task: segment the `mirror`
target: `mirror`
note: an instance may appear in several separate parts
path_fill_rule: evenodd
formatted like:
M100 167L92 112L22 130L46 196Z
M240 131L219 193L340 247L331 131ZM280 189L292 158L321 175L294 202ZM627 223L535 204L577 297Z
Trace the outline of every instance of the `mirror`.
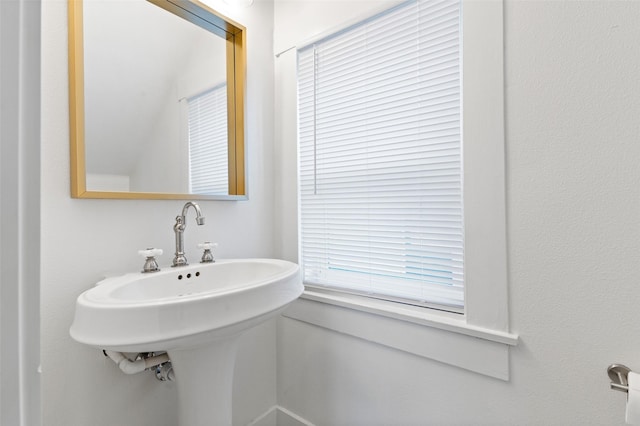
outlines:
M195 0L69 0L69 51L71 150L71 193L74 198L197 199L246 199L244 141L244 87L245 63L244 28Z

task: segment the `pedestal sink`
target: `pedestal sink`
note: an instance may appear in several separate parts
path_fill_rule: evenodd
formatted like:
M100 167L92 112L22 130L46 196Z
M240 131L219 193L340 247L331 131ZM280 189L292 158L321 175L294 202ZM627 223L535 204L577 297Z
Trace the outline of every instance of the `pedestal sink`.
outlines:
M238 340L242 332L276 315L303 292L298 265L287 261L271 259L239 259L171 268L151 273L133 273L106 279L78 297L74 319L69 332L76 341L102 349L123 352L144 352L167 351L174 367L178 392L181 426L218 426L231 425L231 401L233 370Z

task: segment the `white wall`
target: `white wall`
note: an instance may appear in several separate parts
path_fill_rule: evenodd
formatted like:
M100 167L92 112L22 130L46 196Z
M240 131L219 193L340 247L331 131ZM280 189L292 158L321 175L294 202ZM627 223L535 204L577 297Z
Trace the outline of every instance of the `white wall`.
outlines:
M505 5L505 29L507 212L511 331L520 335L520 344L511 351L511 380L503 382L289 319L280 319L278 333L278 403L317 425L499 425L624 425L625 395L609 390L606 366L618 361L640 371L640 316L637 308L640 297L640 140L640 53L639 2L506 1ZM279 52L323 30L317 23L330 27L376 8L365 2L298 1L276 0L275 52ZM284 190L277 192L280 209L297 203L286 180L295 175L292 148L281 126L294 116L276 116L276 150L285 161L277 179ZM284 257L295 257L295 229L281 221L286 237L277 242ZM293 76L282 66L285 55L276 61L276 99L280 99L283 84Z
M45 0L42 12L42 137L41 304L42 330L41 334L43 423L52 426L162 425L176 426L175 385L158 382L149 374L124 376L96 350L76 343L69 337L68 330L72 320L76 297L107 273L118 273L139 269L143 264L136 253L139 248L154 246L166 249L161 261L165 266L171 262L174 240L172 226L183 205L181 201L83 200L70 198L67 60L67 21L66 0ZM206 226L197 227L192 217L188 218L185 242L188 257L193 260L199 257L195 244L209 239L219 243L218 257L273 257L272 155L273 109L272 2L257 1L250 9L219 9L248 27L247 122L247 142L250 200L245 202L201 202L200 206L207 219ZM234 392L234 416L237 424L245 424L275 404L275 323L271 322L249 334L243 340L237 364Z

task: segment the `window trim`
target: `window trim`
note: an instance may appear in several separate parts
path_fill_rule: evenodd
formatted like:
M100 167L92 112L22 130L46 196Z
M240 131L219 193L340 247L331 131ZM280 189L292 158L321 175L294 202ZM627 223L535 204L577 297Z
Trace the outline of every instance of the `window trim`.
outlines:
M508 313L505 170L504 117L504 92L503 5L502 0L479 1L463 0L463 174L463 194L465 225L465 316L468 324L504 331L509 329Z
M476 326L468 323L463 316L458 314L390 302L357 295L341 294L329 291L319 291L307 288L299 299L290 305L283 313L284 317L327 329L446 364L505 381L509 381L509 348L518 344L518 336L510 333Z
M422 307L419 313L396 303L308 288L301 297L284 312L285 317L301 321L500 379L509 380L509 348L518 344L518 335L509 332L507 274L505 183L503 36L503 0L476 1L463 0L462 62L463 72L463 182L465 217L465 311L463 315L446 313ZM278 72L283 76L295 76L295 52L286 51L276 55L282 62ZM284 94L280 132L291 138L291 130L285 125L287 114L295 113L295 98ZM290 236L284 240L283 253L293 253L287 242L293 243L286 223L282 223L283 230ZM284 86L292 85L295 95L295 79L288 79ZM317 41L328 34L323 34L298 46Z

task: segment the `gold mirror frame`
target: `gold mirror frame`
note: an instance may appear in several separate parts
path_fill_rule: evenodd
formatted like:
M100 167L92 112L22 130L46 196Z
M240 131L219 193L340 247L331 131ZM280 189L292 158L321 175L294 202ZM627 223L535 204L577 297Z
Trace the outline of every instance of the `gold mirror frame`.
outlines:
M246 53L245 47L246 29L196 0L147 0L194 24L199 26L225 39L226 43L228 130L229 195L183 194L147 192L121 192L87 191L86 184L84 113L84 62L83 39L83 0L68 0L69 32L69 91L70 125L71 193L72 198L125 199L197 199L201 200L214 199L246 199L244 132L244 97Z

